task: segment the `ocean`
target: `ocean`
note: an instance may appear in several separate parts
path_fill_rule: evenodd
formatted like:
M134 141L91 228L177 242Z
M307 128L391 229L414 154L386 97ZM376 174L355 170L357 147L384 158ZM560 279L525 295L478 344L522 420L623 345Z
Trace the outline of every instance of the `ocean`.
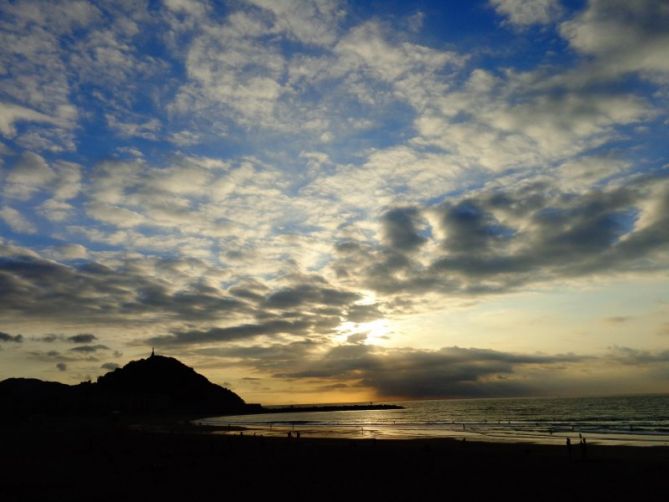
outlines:
M577 441L584 436L588 442L603 444L652 445L669 445L669 395L644 396L571 398L524 398L460 399L396 402L383 403L401 405L404 409L364 411L300 412L215 417L198 420L201 424L216 426L224 433L227 426L246 427L245 434L284 436L298 432L304 437L333 437L359 439L451 438L482 441L523 441L564 444L567 437Z

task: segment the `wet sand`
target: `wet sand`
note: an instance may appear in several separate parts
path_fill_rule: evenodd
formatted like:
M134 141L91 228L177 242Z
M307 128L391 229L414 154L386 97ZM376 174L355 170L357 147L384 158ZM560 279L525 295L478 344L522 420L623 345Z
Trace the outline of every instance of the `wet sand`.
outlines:
M588 445L584 456L578 444L572 445L571 459L566 446L529 444L491 443L443 439L400 440L328 439L253 436L249 431L237 431L229 435L211 434L209 429L163 421L145 422L141 425L103 423L92 420L16 424L2 426L0 460L0 501L34 500L230 500L287 497L291 500L349 499L422 500L477 500L506 497L518 500L666 500L669 475L669 448Z
M591 444L605 445L642 446L662 446L669 447L669 434L608 433L573 430L568 432L562 431L519 430L513 427L502 428L496 425L480 424L461 424L444 425L434 428L415 426L366 424L346 425L339 424L325 425L317 425L297 421L293 422L259 423L227 421L224 416L195 421L197 424L219 434L227 434L230 429L234 431L244 430L249 433L269 437L284 437L289 432L300 432L304 438L403 440L410 439L449 439L483 442L538 443L550 445L565 445L566 438L578 442L582 433Z

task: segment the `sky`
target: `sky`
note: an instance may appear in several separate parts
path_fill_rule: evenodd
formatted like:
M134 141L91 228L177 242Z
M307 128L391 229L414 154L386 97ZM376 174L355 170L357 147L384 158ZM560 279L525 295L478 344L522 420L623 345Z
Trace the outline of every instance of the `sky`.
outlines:
M29 377L73 383L91 379L151 352L175 357L249 401L263 404L511 396L560 396L666 392L669 387L669 141L669 4L664 0L309 1L297 0L5 1L0 1L0 378Z

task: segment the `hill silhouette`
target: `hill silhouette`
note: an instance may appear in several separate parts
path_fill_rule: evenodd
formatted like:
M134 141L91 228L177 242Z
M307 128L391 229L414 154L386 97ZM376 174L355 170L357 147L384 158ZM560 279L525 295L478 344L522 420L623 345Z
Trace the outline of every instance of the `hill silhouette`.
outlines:
M176 359L152 354L149 358L133 361L98 378L96 383L86 382L74 386L53 382L47 382L36 379L11 378L0 382L0 407L6 411L3 418L21 417L30 414L93 414L119 412L130 414L184 414L209 415L260 411L261 407L257 405L247 405L241 397L232 391L211 382L205 377Z
M122 368L116 369L98 378L95 387L96 398L111 401L117 400L119 408L168 409L172 411L195 412L224 412L243 409L247 406L242 398L230 390L212 383L204 376L174 358L155 355L148 358L130 362Z
M10 378L0 382L0 403L3 410L3 418L8 418L7 414L11 415L17 413L26 414L43 412L47 410L56 412L73 408L74 395L72 386L56 382L49 382L31 378Z

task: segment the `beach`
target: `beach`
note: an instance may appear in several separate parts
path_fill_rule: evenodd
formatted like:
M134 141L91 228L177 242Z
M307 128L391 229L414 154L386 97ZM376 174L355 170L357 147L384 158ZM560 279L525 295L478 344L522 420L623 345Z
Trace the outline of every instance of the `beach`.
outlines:
M288 432L299 433L305 437L349 439L423 439L438 438L474 441L565 445L567 438L578 442L584 436L591 444L641 446L669 446L669 395L646 395L579 398L504 398L409 401L395 403L393 408L358 408L321 411L301 406L289 408L267 409L273 412L232 416L210 417L197 422L224 431L229 427L246 427L250 432L266 436L286 436Z
M666 500L666 481L669 475L669 447L644 447L589 445L572 444L571 454L565 445L495 443L442 439L387 440L266 437L242 430L212 435L212 427L196 427L183 420L161 420L120 423L91 419L5 424L2 428L0 500L235 500L271 496L288 496L292 500L312 500L337 498L403 500L471 499L507 496L522 500Z

